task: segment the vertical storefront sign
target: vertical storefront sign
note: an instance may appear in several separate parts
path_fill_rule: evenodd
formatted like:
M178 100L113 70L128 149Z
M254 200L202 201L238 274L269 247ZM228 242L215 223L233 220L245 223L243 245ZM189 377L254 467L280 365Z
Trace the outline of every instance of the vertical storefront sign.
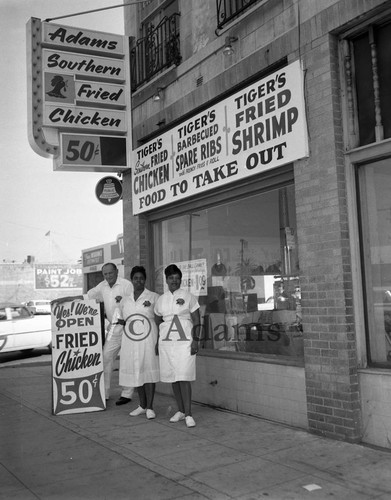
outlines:
M103 366L101 321L99 305L93 300L76 300L57 304L52 309L52 348L53 398L53 412L56 416L60 414L79 413L105 410L105 400Z
M31 18L27 26L29 143L34 150L43 157L52 157L54 170L118 172L128 168L128 156L131 149L131 139L127 133L130 128L129 54L128 45L124 36L43 22L36 18Z

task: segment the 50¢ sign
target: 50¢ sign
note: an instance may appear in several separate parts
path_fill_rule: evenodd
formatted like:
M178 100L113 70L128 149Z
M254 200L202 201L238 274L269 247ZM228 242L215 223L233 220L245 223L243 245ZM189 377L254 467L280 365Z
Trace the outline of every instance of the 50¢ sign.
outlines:
M119 169L126 167L127 162L126 159L127 155L126 138L119 136L110 136L61 133L61 153L59 158L55 162L55 169L82 171L107 171L118 172Z

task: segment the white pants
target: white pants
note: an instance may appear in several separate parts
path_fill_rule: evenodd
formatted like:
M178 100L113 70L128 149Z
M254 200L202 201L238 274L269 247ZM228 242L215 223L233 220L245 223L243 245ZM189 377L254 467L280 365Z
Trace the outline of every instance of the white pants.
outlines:
M105 396L107 400L110 395L111 376L113 371L113 366L116 359L119 353L121 347L122 333L122 327L119 332L117 328L116 328L109 339L107 339L103 348L104 381L105 383ZM132 397L134 389L133 387L123 387L122 389L121 396L129 399Z

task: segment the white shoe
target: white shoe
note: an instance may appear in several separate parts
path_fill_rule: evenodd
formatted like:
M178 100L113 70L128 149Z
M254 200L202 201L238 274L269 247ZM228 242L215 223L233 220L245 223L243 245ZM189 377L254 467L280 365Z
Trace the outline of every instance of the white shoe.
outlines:
M170 418L170 422L175 423L185 419L185 414L179 411L178 411Z
M146 409L145 409L140 406L139 405L136 409L129 413L130 416L138 416L146 413Z
M196 425L196 424L192 416L187 416L185 417L186 425L188 428L195 427Z
M154 410L151 409L147 409L146 412L146 418L148 419L152 419L156 418L156 414L155 414Z

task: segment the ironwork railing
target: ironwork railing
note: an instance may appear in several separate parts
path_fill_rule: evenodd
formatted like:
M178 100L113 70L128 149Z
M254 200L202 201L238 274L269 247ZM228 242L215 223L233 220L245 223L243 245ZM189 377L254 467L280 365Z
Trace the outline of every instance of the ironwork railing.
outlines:
M132 89L133 91L164 69L174 64L177 65L181 62L180 48L179 27L179 13L174 13L169 17L165 16L156 27L151 28L145 37L137 40L135 47L131 49L130 53L131 75Z
M216 0L217 10L217 28L219 29L252 5L258 2L260 0Z

